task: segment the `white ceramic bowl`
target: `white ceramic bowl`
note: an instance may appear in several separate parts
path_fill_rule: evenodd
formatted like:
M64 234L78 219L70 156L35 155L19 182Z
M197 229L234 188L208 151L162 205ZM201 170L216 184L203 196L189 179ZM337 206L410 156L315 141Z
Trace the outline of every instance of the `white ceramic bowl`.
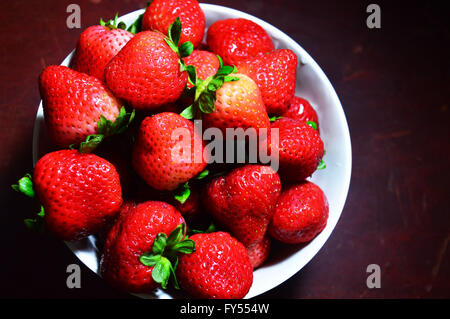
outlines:
M328 198L330 211L327 226L316 238L306 245L274 245L270 257L264 266L255 271L253 284L246 298L250 298L263 293L277 286L290 278L309 262L325 243L336 225L343 209L349 187L351 172L351 145L349 131L343 109L336 93L329 80L319 66L305 50L291 38L273 26L251 15L232 9L220 6L202 3L201 7L205 14L207 28L215 21L230 18L244 18L254 21L266 30L271 37L276 48L288 48L295 52L299 59L296 94L309 100L318 113L322 138L325 144L326 154L324 158L327 168L314 173L311 180L322 188ZM101 253L96 247L95 237L91 237L77 242L68 242L67 245L80 260L95 273L99 274L99 262ZM33 141L33 164L52 148L44 125L42 104L41 100L35 122ZM151 294L138 295L145 298L169 298L186 297L181 293L164 291L160 289ZM130 25L145 10L138 10L123 16L118 20ZM64 60L61 64L68 66L73 54L73 50Z

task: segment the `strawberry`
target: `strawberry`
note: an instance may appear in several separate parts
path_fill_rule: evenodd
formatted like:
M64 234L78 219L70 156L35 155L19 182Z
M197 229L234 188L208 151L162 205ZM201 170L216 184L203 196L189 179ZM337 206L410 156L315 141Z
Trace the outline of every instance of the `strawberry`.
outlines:
M192 43L186 42L178 47L181 25L180 20L176 19L170 27L169 38L158 32L150 31L143 31L134 36L108 64L105 70L105 79L108 86L117 97L123 99L136 109L143 110L149 110L156 109L167 103L176 101L181 95L186 85L187 77L184 64L180 58L188 56L192 51Z
M33 186L29 175L27 181L33 191L30 197L34 197L34 191L43 206L40 216L44 218L47 229L56 236L64 240L77 240L98 232L111 219L118 213L122 202L122 192L118 173L111 163L93 154L86 154L80 153L76 150L62 150L46 154L36 164L33 176ZM22 187L24 182L22 178L18 185ZM32 222L36 223L36 220L28 220L28 224ZM18 189L23 192L23 188Z
M244 297L251 287L253 280L253 272L249 257L245 248L242 244L225 232L215 232L213 233L195 234L189 238L195 242L196 251L191 254L180 255L179 262L176 273L182 288L196 298L233 299L239 299Z
M246 248L253 268L255 269L262 265L267 258L269 254L271 245L271 241L269 237L265 236L263 239L253 244Z
M220 66L220 62L218 57L214 53L207 51L198 50L194 50L190 56L184 58L185 65L193 65L195 68L197 73L197 77L202 80L206 80L209 76L214 76L218 70ZM194 86L190 83L188 83L188 87Z
M40 91L43 102L45 120L50 135L55 144L63 148L73 144L78 144L91 135L98 134L97 138L122 132L133 118L134 114L125 113L125 108L121 108L120 103L104 85L101 81L94 77L70 69L64 66L47 66L40 75Z
M298 119L302 120L306 122L314 122L318 131L319 131L319 126L318 117L316 112L309 102L305 99L300 97L294 96L290 102L288 110L281 115L289 118Z
M95 77L104 82L104 69L108 63L133 36L133 34L120 28L124 28L124 24L122 23L117 24L117 14L115 19L106 23L102 20L100 20L100 25L91 26L82 32L78 40L74 57L72 61L72 68L77 71L82 72Z
M206 189L204 200L205 209L221 224L225 227L240 241L247 247L263 239L272 216L273 210L280 192L281 186L280 179L277 173L269 166L251 165L246 165L233 170L227 175L216 178L210 182Z
M172 206L164 202L156 201L148 201L135 206L126 205L122 210L118 219L111 229L107 236L101 262L101 276L114 287L131 292L152 292L160 283L165 289L171 274L175 287L179 287L173 275L178 260L177 253L189 253L195 250L195 243L184 238L185 234L185 225L181 214Z
M257 24L249 20L240 18L238 19L227 19L214 22L209 28L207 34L207 44L212 51L222 57L226 65L236 65L240 62L249 58L255 56L259 53L266 53L274 50L274 45L270 37L264 29Z
M297 64L297 57L294 52L288 49L281 49L264 54L260 54L255 57L238 64L238 72L250 76L257 84L260 89L264 103L269 114L280 115L288 109L289 103L294 96L296 84Z
M158 190L173 190L195 176L203 170L207 164L203 157L203 150L202 139L200 133L196 131L193 123L186 119L175 113L166 112L161 113L145 118L141 124L132 154L133 165L136 171L146 182L150 186ZM180 135L189 132L188 136ZM183 140L190 137L190 141Z
M301 120L284 117L272 123L271 130L278 129L279 139L278 145L273 145L278 148L279 171L280 177L284 180L291 182L300 182L313 174L316 170L321 162L324 152L324 145L316 129Z
M304 181L304 182L290 186L281 193L269 228L269 232L272 237L284 243L293 244L308 242L323 230L326 225L328 217L329 209L327 198L321 189L312 182Z
M150 3L145 12L142 19L142 30L152 30L161 32L167 35L169 26L177 17L179 17L183 27L181 35L180 44L189 41L196 47L199 45L203 38L205 26L205 16L197 0L155 0Z
M252 128L259 130L261 127L266 129L270 127L270 122L263 103L260 92L255 82L247 76L242 74L235 74L235 68L228 66L224 66L219 56L219 69L215 75L209 77L205 80L198 79L195 68L191 65L187 66L190 81L196 85L190 90L194 91L194 103L181 113L182 116L189 119L201 116L203 120L203 125L207 128L213 127L221 129L225 136L227 128L241 128L245 129Z

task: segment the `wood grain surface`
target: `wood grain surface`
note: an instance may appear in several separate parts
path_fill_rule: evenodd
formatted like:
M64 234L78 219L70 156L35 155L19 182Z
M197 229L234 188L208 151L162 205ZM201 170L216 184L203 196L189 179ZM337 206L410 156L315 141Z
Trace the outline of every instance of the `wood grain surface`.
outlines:
M340 1L235 0L209 2L242 10L269 22L288 34L307 50L323 69L334 86L344 107L351 133L353 152L353 169L349 195L340 221L324 247L305 268L285 283L261 296L268 298L450 298L450 266L449 151L450 63L448 11L436 2L392 1ZM57 64L72 50L83 28L97 23L99 17L110 18L117 12L121 15L145 6L145 1L131 0L14 0L1 0L0 5L0 122L1 226L1 297L73 298L133 298L127 294L114 290L88 269L82 265L82 289L66 288L66 266L73 263L81 264L62 242L48 236L29 233L23 226L23 218L32 215L33 205L8 187L26 172L32 170L31 150L33 123L40 98L37 83L38 74L46 65ZM381 6L381 29L367 29L366 24L366 6L373 2ZM66 25L66 7L72 3L80 4L82 29L68 29ZM381 268L381 289L368 289L366 285L366 266L377 263Z

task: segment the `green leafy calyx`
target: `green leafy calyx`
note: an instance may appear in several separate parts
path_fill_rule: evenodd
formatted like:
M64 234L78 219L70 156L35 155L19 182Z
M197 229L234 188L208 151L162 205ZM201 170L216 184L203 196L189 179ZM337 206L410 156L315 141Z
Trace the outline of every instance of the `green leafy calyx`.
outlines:
M165 41L168 45L180 58L179 62L180 66L180 72L187 71L186 66L182 58L189 56L193 51L194 47L192 42L188 41L181 44L179 43L181 38L182 28L181 21L179 17L177 17L172 24L168 27L168 35L165 39Z
M189 182L186 182L179 188L174 196L175 199L182 204L184 204L190 196L191 192L189 184Z
M135 109L130 114L126 111L125 107L122 107L118 116L114 121L108 120L105 116L101 115L99 120L97 124L97 134L89 135L85 141L81 142L78 148L81 153L90 153L107 137L120 134L124 132L128 127L133 120L135 116ZM76 148L76 145L71 145L70 148L72 149Z
M220 64L219 68L216 74L204 80L202 80L197 77L197 73L194 66L190 65L186 66L189 77L189 81L194 87L188 91L194 96L194 103L181 112L180 115L188 119L192 119L198 117L203 113L209 114L215 111L216 91L222 87L225 82L230 82L239 80L239 78L232 75L237 70L235 66L224 66L221 57L217 56L219 60Z
M163 289L166 289L168 284L169 279L171 279L174 287L179 290L178 282L176 278L175 271L178 264L178 254L182 253L187 254L192 254L195 250L195 242L185 236L186 234L185 224L183 223L177 226L168 236L164 233L160 233L156 236L152 246L152 250L141 255L139 261L146 266L153 267L152 273L152 277L154 281L160 284Z
M114 18L106 22L101 18L100 21L100 25L103 26L104 26L110 29L119 29L126 30L127 28L126 24L123 22L119 22L118 24L118 14L117 12Z
M34 199L36 198L32 180L32 176L30 174L26 174L25 176L18 180L17 184L11 185L12 189L29 197ZM40 210L38 214L37 214L35 218L30 218L24 219L24 223L27 228L34 231L38 231L42 232L44 229L44 207L40 204Z
M313 121L308 121L305 123L309 125L315 130L317 130L317 124Z

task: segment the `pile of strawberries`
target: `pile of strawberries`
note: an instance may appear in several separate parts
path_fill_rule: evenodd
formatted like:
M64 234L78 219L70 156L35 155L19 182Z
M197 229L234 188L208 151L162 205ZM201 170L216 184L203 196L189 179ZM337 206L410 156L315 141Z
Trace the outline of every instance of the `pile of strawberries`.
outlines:
M324 145L320 137L317 114L307 101L294 95L298 60L290 49L276 49L269 35L256 23L243 19L229 19L215 22L209 27L204 44L205 16L196 0L154 0L129 28L115 19L86 29L80 36L71 66L48 66L42 72L39 81L46 126L56 149L37 161L33 175L26 175L13 188L39 200L42 209L35 218L24 220L30 228L44 228L61 239L70 241L96 234L103 250L100 273L111 285L130 292L150 292L158 287L167 288L169 283L198 298L243 298L252 286L254 269L262 265L268 257L272 239L287 244L307 243L324 229L328 216L328 202L321 188L305 179L323 166ZM203 128L233 128L278 130L278 173L270 166L259 163L228 164L209 162L205 155L205 142L193 122L194 118L203 120ZM171 134L180 127L190 132L190 144L201 143L200 151L193 146L190 154L174 151L177 142ZM259 147L269 147L269 137Z

